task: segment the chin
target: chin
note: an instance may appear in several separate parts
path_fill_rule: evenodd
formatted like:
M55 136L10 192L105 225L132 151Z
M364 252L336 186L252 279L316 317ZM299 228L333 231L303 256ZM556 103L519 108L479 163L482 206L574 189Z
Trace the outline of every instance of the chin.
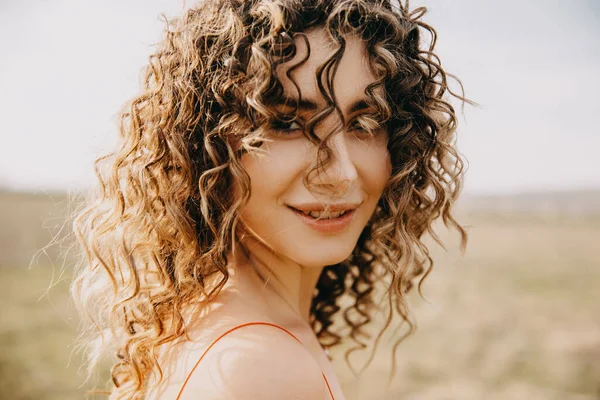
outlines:
M329 247L329 249L316 249L308 254L305 251L303 254L299 254L295 260L297 262L301 265L308 268L320 268L325 266L337 264L345 261L352 253L354 246L350 247L344 246L338 249Z

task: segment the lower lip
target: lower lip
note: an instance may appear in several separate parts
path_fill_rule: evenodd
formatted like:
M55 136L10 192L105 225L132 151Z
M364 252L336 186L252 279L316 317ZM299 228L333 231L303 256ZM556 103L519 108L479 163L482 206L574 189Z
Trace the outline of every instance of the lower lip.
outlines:
M306 215L302 212L297 210L290 207L290 208L295 214L299 216L302 221L310 227L315 230L322 233L327 233L331 234L340 232L344 230L350 223L354 215L356 210L347 211L346 213L341 216L337 218L323 219L318 220L310 216Z

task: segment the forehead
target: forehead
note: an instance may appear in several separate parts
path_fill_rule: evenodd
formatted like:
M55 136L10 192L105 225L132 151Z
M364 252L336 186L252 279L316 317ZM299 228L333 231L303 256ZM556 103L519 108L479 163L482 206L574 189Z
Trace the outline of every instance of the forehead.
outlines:
M372 73L369 63L364 42L356 36L349 35L345 37L346 43L345 49L334 77L333 83L337 102L341 109L346 109L354 100L365 98L365 88L377 80ZM310 56L306 62L292 71L291 76L300 88L303 98L312 100L322 107L325 103L317 84L317 71L338 49L338 44L330 39L324 28L317 28L304 33L310 48ZM295 40L297 51L295 56L290 60L280 65L277 71L277 75L283 86L285 94L289 97L296 98L298 94L294 85L286 75L287 71L306 57L308 50L307 45L300 35L296 35ZM326 82L323 83L326 88Z

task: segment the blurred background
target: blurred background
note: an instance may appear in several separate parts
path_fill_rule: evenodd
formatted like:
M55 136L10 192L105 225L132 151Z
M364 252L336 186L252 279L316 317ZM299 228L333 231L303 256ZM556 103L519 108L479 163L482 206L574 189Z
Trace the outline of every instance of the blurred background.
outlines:
M482 106L466 107L460 121L458 146L469 162L463 196L458 206L459 218L471 236L466 254L459 254L456 236L441 229L449 251L434 247L435 269L423 284L424 299L413 293L410 298L419 330L398 347L398 370L390 385L387 381L393 342L384 339L374 360L358 380L352 375L338 349L336 365L348 399L535 399L600 400L600 174L597 164L600 145L600 4L597 0L551 1L412 0L412 6L425 5L430 9L424 20L434 26L439 35L437 51L445 68L463 81L467 96ZM67 292L72 265L58 256L70 244L66 242L41 251L58 231L69 211L68 193L78 193L94 185L92 166L94 158L113 147L117 138L117 114L121 106L138 91L141 70L165 26L159 15L176 16L185 7L180 0L108 0L101 2L66 0L0 0L0 302L0 399L81 399L89 387L78 370L81 358L73 349L78 319ZM359 368L365 357L352 359Z

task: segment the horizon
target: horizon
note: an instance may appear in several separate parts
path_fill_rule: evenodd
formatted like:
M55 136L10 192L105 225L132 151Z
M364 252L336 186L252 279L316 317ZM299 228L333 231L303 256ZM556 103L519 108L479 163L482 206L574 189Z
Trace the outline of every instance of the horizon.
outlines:
M467 192L463 190L458 197L458 203L463 199L480 198L526 198L540 196L574 196L589 195L600 196L600 186L598 187L592 187L548 189L517 191L499 192ZM96 188L78 188L74 189L64 188L13 188L0 184L0 195L6 194L11 195L54 196L74 196L85 195Z

